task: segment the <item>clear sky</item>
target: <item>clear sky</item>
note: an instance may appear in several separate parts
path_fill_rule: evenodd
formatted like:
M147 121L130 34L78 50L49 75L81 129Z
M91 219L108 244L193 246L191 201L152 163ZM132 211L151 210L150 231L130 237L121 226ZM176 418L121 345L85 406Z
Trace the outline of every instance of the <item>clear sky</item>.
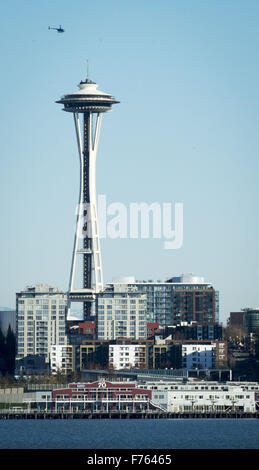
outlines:
M0 27L1 60L1 134L0 207L1 211L0 254L1 265L0 306L15 307L15 293L28 285L42 282L67 290L71 259L79 183L78 158L72 116L61 111L61 106L54 102L65 93L75 91L80 80L86 77L86 59L90 65L90 77L98 83L101 90L109 92L121 101L112 112L104 116L97 160L97 193L106 195L108 203L121 202L126 205L132 202L182 202L184 206L184 237L182 249L165 251L162 240L104 239L102 243L104 277L107 282L118 276L135 275L138 280L164 280L171 276L189 272L203 277L220 291L220 320L225 322L230 312L250 306L259 307L258 218L259 70L259 0L111 0L3 0L1 4ZM58 34L47 27L61 25L65 28L65 34Z

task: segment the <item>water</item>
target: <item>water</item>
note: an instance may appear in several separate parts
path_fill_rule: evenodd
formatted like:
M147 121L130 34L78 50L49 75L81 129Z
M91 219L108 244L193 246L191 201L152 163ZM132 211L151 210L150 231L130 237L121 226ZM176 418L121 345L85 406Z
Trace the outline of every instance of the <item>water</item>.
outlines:
M156 420L106 420L0 420L0 449L259 449L259 420L253 419L220 419Z

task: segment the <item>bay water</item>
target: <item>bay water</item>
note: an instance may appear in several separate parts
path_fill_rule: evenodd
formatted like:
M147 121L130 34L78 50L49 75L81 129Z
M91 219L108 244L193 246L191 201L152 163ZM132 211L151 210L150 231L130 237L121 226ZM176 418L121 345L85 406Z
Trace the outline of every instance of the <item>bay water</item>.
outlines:
M110 419L90 420L86 419L70 420L20 420L0 420L0 449L259 449L259 419L174 419L149 420L129 419L124 420Z

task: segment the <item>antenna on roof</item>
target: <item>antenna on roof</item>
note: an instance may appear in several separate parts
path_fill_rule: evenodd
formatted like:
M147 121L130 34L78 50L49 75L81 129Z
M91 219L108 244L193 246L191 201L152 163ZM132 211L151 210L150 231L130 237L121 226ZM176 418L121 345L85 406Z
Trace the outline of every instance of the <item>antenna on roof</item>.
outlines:
M87 80L89 80L89 63L87 58Z

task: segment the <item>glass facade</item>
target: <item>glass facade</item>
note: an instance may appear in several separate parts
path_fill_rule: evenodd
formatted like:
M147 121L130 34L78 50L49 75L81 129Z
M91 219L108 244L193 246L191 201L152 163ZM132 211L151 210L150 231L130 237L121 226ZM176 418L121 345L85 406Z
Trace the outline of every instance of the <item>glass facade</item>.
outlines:
M194 321L204 323L214 323L219 321L219 299L218 292L209 284L187 284L159 283L155 284L143 283L136 283L134 284L129 284L129 288L136 288L138 292L146 294L147 298L147 321L151 323L158 322L162 327L178 325L183 322L189 322Z
M98 295L97 310L98 339L115 339L119 337L140 338L146 338L147 331L146 326L147 323L157 323L163 328L180 325L184 323L198 322L204 324L211 324L218 323L219 319L219 298L218 293L209 283L202 283L196 284L192 283L152 282L134 282L130 283L112 283L108 285L103 293Z
M242 310L245 312L244 317L244 322L248 333L256 333L256 330L259 330L259 309L255 309L249 308Z

